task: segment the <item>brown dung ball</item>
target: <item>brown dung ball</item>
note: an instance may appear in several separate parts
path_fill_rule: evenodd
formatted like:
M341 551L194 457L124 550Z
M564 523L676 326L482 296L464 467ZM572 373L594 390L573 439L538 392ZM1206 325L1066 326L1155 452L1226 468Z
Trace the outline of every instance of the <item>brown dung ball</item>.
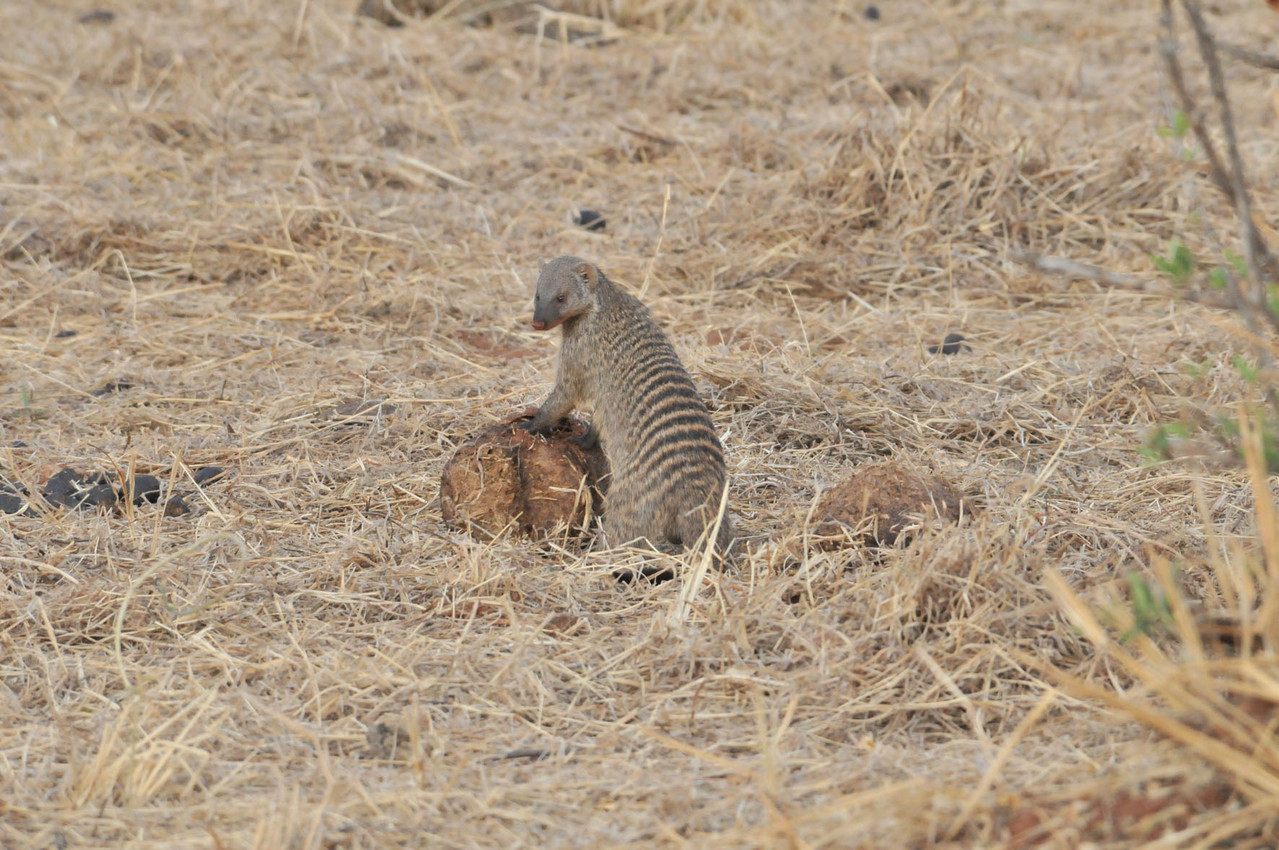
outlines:
M582 535L600 512L608 467L601 447L583 448L578 441L588 427L574 417L558 423L548 439L530 434L515 424L531 416L522 414L484 430L461 446L447 463L442 476L440 493L443 518L448 523L492 537L505 531L542 539L567 530L570 535Z
M838 548L852 541L874 546L890 546L896 543L902 532L923 522L936 519L946 522L957 522L960 517L971 513L972 508L951 483L935 475L922 474L892 461L860 468L838 485L822 493L813 515L815 520L814 535L822 548Z

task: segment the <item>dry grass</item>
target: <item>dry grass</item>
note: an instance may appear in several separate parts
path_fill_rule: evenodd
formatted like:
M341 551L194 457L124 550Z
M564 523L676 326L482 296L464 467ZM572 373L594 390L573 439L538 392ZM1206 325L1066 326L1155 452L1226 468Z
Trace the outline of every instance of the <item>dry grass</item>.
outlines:
M152 472L187 494L194 513L166 519L154 508L0 517L0 846L9 847L765 846L770 847L1131 846L1163 834L1165 847L1272 845L1279 758L1266 743L1255 777L1240 778L1241 739L1220 733L1234 755L1198 747L1178 730L1236 728L1268 737L1274 719L1229 708L1221 692L1277 701L1269 649L1233 666L1220 694L1173 686L1196 664L1190 630L1124 649L1095 617L1121 606L1125 573L1178 561L1191 612L1248 611L1260 587L1253 505L1271 498L1264 475L1143 465L1137 452L1153 424L1247 397L1229 358L1248 351L1229 316L1160 294L1047 278L1012 261L1022 249L1064 256L1155 282L1148 258L1177 236L1204 255L1227 211L1157 132L1161 119L1153 6L1126 1L1095 15L1067 2L886 4L873 25L856 2L666 3L681 12L593 49L453 20L390 28L353 20L350 1L133 3L110 24L76 23L91 2L0 4L8 45L0 63L0 472L36 487L61 467ZM537 258L572 252L591 258L654 306L708 397L731 459L733 508L752 549L737 573L709 576L691 600L677 583L621 589L610 579L618 557L553 546L471 540L442 526L436 494L443 461L467 435L541 399L550 384L553 341L526 326ZM812 496L858 465L889 456L953 478L982 508L965 526L927 530L901 549L786 556L803 536ZM1232 65L1244 155L1260 176L1276 164L1268 76ZM1213 25L1253 48L1277 25L1266 4L1227 1ZM337 404L376 397L396 407L374 416L332 415ZM975 351L948 358L927 353L950 330L964 333ZM568 224L578 204L606 212L602 235ZM1256 184L1259 217L1274 221L1279 201L1268 177ZM189 471L211 463L233 476L197 492ZM121 376L134 388L92 395Z

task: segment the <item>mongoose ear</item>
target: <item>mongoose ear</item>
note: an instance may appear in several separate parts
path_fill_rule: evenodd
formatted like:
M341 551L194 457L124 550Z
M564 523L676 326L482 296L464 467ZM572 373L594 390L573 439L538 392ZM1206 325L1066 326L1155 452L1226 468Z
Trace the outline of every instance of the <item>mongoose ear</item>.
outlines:
M590 291L594 291L598 284L598 273L595 267L589 263L584 263L578 269L579 273L586 282Z
M539 258L538 264L539 266L539 272L544 269L548 265L549 261L544 258Z

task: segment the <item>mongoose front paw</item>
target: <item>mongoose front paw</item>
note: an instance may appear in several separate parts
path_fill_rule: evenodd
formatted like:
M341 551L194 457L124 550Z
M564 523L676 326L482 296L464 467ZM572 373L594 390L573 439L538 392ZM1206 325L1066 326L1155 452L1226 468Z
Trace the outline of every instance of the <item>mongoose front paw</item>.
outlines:
M582 448L586 450L593 449L598 444L599 438L598 430L592 423L584 433L574 438L574 441Z
M513 423L519 428L537 436L549 437L553 428L553 424L544 426L536 424L536 419L528 419Z

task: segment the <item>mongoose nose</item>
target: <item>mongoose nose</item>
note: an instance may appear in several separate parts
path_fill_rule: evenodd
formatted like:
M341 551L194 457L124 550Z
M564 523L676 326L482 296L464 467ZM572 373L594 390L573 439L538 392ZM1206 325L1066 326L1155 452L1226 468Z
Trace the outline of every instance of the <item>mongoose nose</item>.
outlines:
M541 320L533 320L532 325L533 329L540 331L546 329L546 322Z

